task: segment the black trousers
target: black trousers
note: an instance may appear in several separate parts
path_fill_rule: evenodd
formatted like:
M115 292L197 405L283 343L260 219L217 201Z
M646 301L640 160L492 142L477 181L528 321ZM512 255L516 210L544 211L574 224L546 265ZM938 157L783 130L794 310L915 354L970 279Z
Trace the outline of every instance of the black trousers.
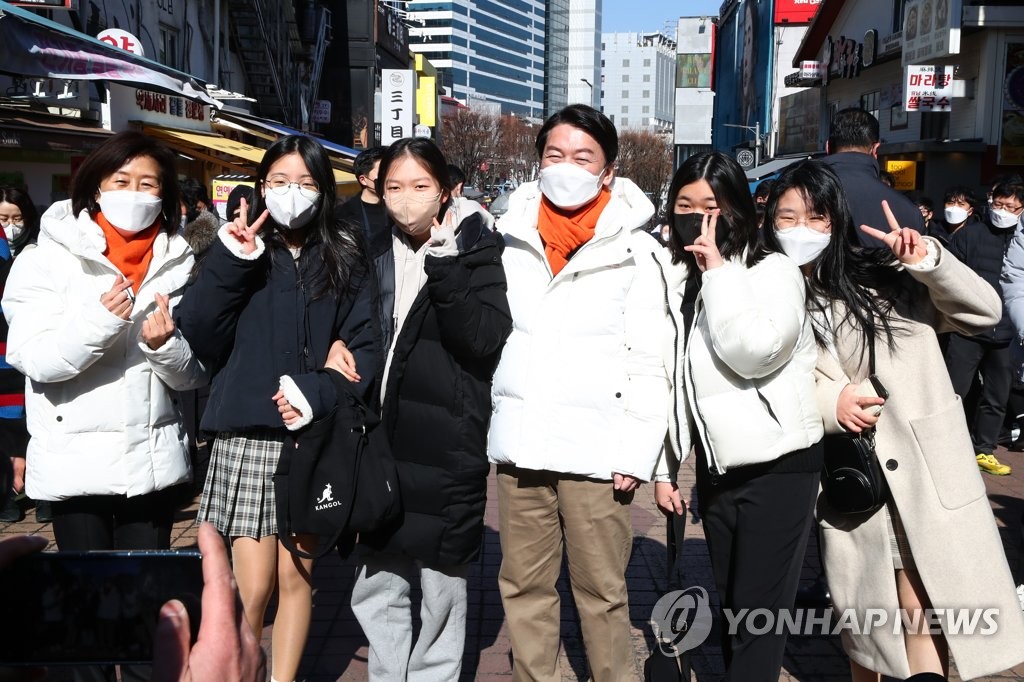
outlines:
M954 390L965 402L965 410L968 416L968 424L976 453L993 454L1004 419L1012 381L1009 347L1008 343L997 344L978 339L965 337L958 334L951 334L945 356L947 368ZM970 407L966 405L966 398L978 372L981 376L982 384L972 418Z
M58 548L62 551L73 551L126 549L168 549L175 510L181 494L177 487L129 498L123 495L82 496L53 503L53 529ZM76 669L74 675L76 682L112 682L116 680L114 666L90 666ZM121 681L147 681L151 675L151 666L121 666Z
M703 452L698 452L697 481L699 504L721 607L737 615L741 609L767 609L774 612L794 607L820 480L820 471L745 475L742 466L712 481ZM765 634L754 635L746 628L747 618L741 619L736 633L728 633L729 619L722 617L720 622L726 671L725 680L729 682L777 682L782 667L787 634L776 634L775 628ZM754 625L763 626L762 617Z

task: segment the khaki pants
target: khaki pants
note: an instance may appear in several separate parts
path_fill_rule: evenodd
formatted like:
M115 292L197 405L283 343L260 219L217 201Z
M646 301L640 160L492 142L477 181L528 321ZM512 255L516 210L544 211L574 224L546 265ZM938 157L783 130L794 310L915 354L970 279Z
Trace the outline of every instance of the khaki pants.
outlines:
M632 646L625 572L632 549L632 530L629 506L634 495L614 492L611 483L546 471L534 471L504 466L498 468L499 531L503 559L498 580L511 639L514 681L549 681L562 679L557 659L560 639L560 599L556 588L564 545L568 556L570 581L579 615L593 682L624 682L638 679Z

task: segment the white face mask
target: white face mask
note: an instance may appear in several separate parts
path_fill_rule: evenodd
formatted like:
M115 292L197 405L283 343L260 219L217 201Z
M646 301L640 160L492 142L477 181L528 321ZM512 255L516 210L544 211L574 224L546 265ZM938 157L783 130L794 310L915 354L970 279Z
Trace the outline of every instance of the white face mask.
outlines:
M958 206L947 206L944 210L944 214L945 220L948 224L955 225L962 223L968 218L967 210Z
M426 198L416 197L404 192L384 196L387 210L398 227L405 233L411 236L421 235L429 231L440 209L439 205L441 193Z
M264 197L269 214L281 228L287 230L297 229L305 226L312 221L321 197L320 193L302 189L294 185L288 185L280 188L267 188Z
M21 223L11 223L2 225L5 236L8 242L12 242L18 238L24 231L24 225Z
M776 235L783 250L798 266L802 266L813 261L825 250L831 239L831 234L819 232L803 225L798 225L792 228L777 230Z
M540 170L539 177L539 188L543 195L554 205L565 210L571 210L587 204L597 196L601 189L604 172L596 176L576 164L567 162L561 162L546 167Z
M113 190L111 191L100 191L98 202L105 218L122 236L129 238L133 235L152 226L160 214L162 207L162 198L148 193L129 190Z
M992 208L989 214L992 225L997 228L1004 229L1015 227L1018 224L1019 218L1016 214L1000 209Z

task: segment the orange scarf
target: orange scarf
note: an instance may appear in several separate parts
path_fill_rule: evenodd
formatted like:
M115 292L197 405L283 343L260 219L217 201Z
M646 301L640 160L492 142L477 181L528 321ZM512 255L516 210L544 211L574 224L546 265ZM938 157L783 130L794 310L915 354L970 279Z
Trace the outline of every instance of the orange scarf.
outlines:
M162 219L158 218L151 226L133 235L129 238L124 237L99 211L93 220L103 229L107 245L103 253L124 276L133 282L132 289L137 294L153 257L153 247L162 225Z
M598 219L611 198L610 190L605 186L591 203L571 211L566 211L557 207L548 201L546 197L542 197L538 220L538 230L545 246L545 253L553 275L557 275L564 267L573 253L593 237Z

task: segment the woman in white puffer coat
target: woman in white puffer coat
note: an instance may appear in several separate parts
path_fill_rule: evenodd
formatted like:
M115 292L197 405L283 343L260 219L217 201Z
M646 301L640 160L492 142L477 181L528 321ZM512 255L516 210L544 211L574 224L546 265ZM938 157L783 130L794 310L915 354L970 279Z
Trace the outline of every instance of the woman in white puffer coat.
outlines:
M799 268L779 250L761 246L756 215L742 170L732 158L712 152L692 156L677 170L670 187L672 233L669 246L683 282L674 288L670 309L682 312L686 340L675 385L677 424L691 424L693 436L684 428L670 430L671 447L656 472L656 499L663 510L683 513L683 505L674 481L678 463L695 445L698 496L721 606L732 611L767 609L776 613L794 606L822 466L822 421L815 398L814 367L818 355L805 303L805 286ZM784 632L753 633L749 619L742 619L735 633L722 628L727 681L777 681L787 640Z
M179 298L194 263L190 248L176 232L180 213L174 154L141 133L125 132L114 136L87 156L71 181L71 199L54 204L43 216L38 246L25 250L12 268L1 305L9 326L7 361L27 377L26 407L30 441L27 452L26 488L32 499L53 501L54 531L58 547L63 550L168 548L178 485L192 479L188 446L174 391L190 390L206 382L207 374L173 324L169 310Z

